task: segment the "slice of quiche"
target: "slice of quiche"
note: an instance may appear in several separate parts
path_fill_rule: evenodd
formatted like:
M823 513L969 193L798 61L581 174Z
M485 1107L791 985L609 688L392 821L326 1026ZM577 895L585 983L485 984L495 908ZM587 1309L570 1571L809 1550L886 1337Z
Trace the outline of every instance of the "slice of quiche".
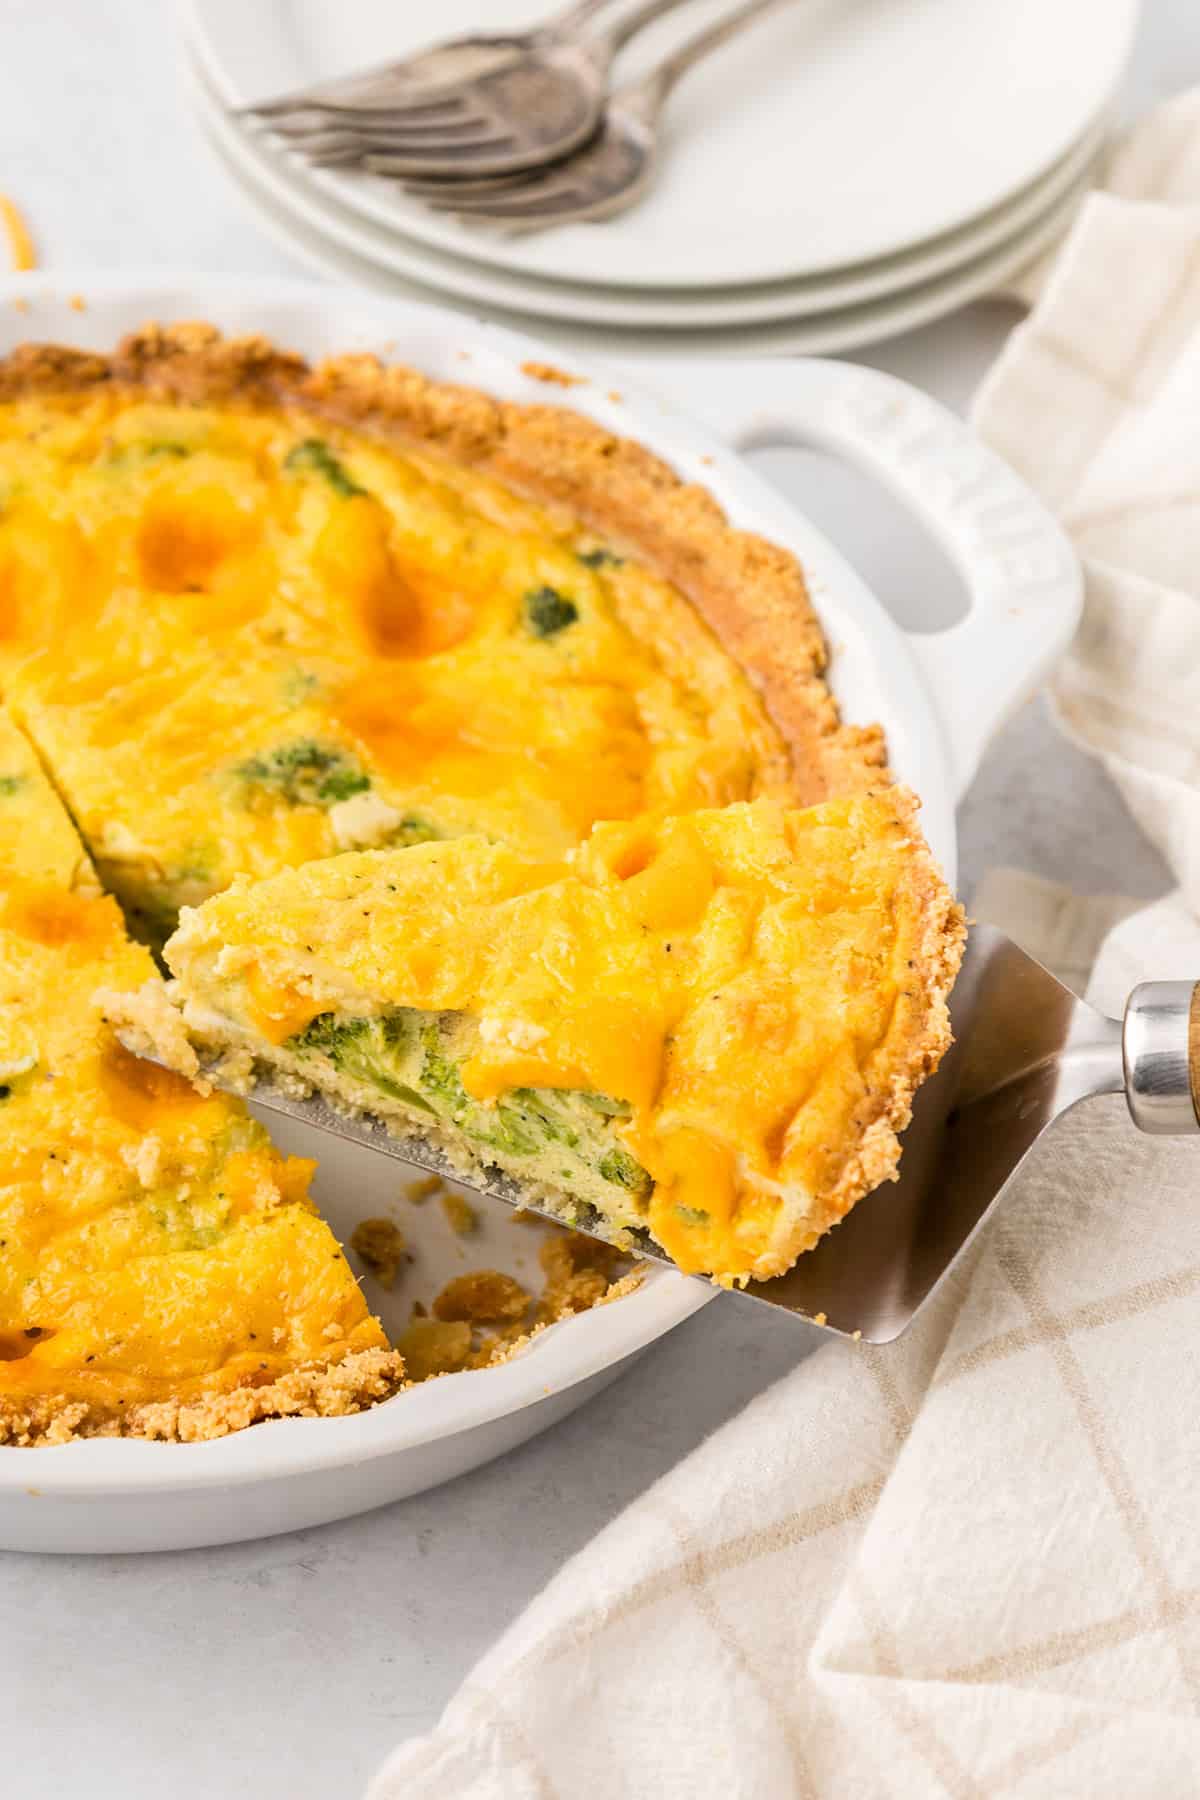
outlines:
M690 810L763 797L798 806L871 782L883 758L879 731L841 727L821 676L825 648L794 557L728 524L712 500L637 445L562 407L506 404L359 356L313 368L257 338L230 342L204 327L139 332L108 357L33 345L0 362L0 683L66 797L102 879L147 941L160 945L182 904L196 904L240 874L261 876L342 850L482 833L535 857L562 856L600 820Z
M436 1137L466 1170L492 1164L518 1177L565 1219L610 1236L646 1229L682 1268L730 1283L782 1273L865 1193L894 1174L913 1092L949 1043L946 998L960 960L964 922L917 829L914 802L904 790L889 789L793 811L766 800L671 817L600 825L566 861L538 862L477 836L404 849L348 853L254 884L244 880L185 916L165 952L191 1034L326 1091L339 1104Z
M105 1024L99 990L142 984L153 972L148 952L128 941L117 904L100 892L92 866L23 735L0 714L0 1443L57 1442L75 1435L120 1434L168 1438L212 1437L270 1415L349 1412L394 1390L402 1372L333 1238L305 1195L311 1165L281 1157L240 1103L223 1096L202 1097L184 1079L128 1055Z

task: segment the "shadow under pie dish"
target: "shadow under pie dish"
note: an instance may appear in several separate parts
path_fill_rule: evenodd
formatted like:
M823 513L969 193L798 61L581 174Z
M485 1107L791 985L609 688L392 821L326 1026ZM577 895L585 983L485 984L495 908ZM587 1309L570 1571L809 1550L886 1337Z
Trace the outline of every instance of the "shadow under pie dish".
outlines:
M383 858L509 856L523 869L562 872L619 824L657 840L697 816L801 817L809 805L854 803L892 830L922 892L906 1047L843 1120L838 1158L884 1174L911 1091L940 1053L961 923L898 794L890 790L879 732L841 727L822 677L824 649L794 558L728 526L707 494L682 484L651 454L560 407L514 407L356 357L310 369L259 340L228 342L201 327L139 333L109 358L34 347L0 364L0 573L7 697L78 822L102 877L142 936L161 945L182 907L261 881L315 878L363 850ZM545 1069L521 1087L633 1103L596 1087L557 1088ZM618 1113L598 1113L604 1131L627 1150Z

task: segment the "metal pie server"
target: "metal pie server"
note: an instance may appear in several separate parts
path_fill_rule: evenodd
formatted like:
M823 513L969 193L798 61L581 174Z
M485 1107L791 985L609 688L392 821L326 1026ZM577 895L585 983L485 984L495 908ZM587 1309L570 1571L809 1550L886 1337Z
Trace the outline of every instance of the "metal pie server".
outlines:
M1180 1135L1200 1132L1200 984L1152 981L1133 989L1121 1023L1085 1004L1036 961L992 927L974 927L950 1004L955 1041L936 1075L921 1088L904 1141L899 1180L876 1189L786 1275L747 1286L743 1295L834 1331L876 1343L890 1342L904 1331L1003 1196L1040 1137L1070 1109L1096 1096L1125 1092L1134 1124L1145 1132ZM338 1113L317 1095L298 1099L264 1079L253 1088L252 1102L266 1113L282 1114L463 1183L464 1179L437 1144L420 1136L395 1136L379 1123ZM511 1177L495 1169L464 1184L512 1205L543 1212ZM665 1264L668 1260L647 1235L639 1253ZM221 1087L219 1065L203 1071Z

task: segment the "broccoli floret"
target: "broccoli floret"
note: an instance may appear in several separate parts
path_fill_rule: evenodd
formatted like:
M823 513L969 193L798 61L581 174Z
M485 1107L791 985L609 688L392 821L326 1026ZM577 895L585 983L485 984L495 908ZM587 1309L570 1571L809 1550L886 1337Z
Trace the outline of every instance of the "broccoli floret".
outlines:
M578 1131L557 1110L552 1096L543 1091L527 1088L514 1089L510 1097L512 1104L519 1109L524 1120L546 1140L563 1143L570 1148L576 1148L580 1140Z
M253 757L236 766L234 773L247 788L275 796L291 805L331 806L369 788L370 778L350 755L338 746L321 744L311 740L301 740L261 756Z
M577 1096L581 1101L597 1112L607 1117L627 1119L631 1116L632 1109L628 1101L613 1098L599 1092L580 1090Z
M438 1110L445 1110L455 1120L468 1110L471 1102L462 1084L457 1065L442 1051L440 1035L436 1024L430 1024L422 1032L423 1059L420 1084L429 1092Z
M586 566L592 569L599 569L605 567L617 567L623 565L624 559L609 549L601 547L590 550L577 552L577 559Z
M396 826L388 831L381 843L386 847L409 847L420 843L440 840L442 834L437 827L427 820L414 813L404 816Z
M598 1165L598 1172L604 1180L624 1188L638 1198L647 1198L654 1187L649 1174L631 1154L622 1148L614 1148L606 1153Z
M519 1110L501 1102L493 1110L481 1109L466 1127L470 1134L494 1147L516 1155L533 1155L543 1147L543 1140L529 1119Z
M290 450L282 466L290 473L309 473L320 475L341 498L362 497L368 492L349 476L343 465L322 440L314 438L304 441Z
M531 632L539 638L552 637L578 619L578 609L574 602L552 587L544 586L527 592L523 600L525 622Z
M304 1030L292 1036L288 1041L290 1048L299 1053L313 1052L332 1057L336 1047L347 1042L364 1031L369 1021L362 1018L339 1022L334 1012L326 1012L315 1016Z
M402 1012L379 1019L357 1018L339 1020L334 1012L318 1015L305 1030L289 1039L289 1048L301 1055L319 1055L345 1076L371 1086L387 1096L431 1113L435 1109L408 1083L397 1078L394 1063L412 1043L412 1021Z

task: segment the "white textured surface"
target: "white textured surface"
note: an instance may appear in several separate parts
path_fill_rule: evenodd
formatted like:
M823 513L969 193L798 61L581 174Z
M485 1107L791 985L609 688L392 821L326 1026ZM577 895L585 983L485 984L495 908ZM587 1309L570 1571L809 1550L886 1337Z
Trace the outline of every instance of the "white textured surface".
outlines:
M94 1800L239 1800L350 1800L387 1747L430 1722L471 1662L562 1562L633 1496L804 1352L795 1328L722 1299L653 1350L629 1377L546 1437L448 1488L343 1525L252 1545L143 1559L0 1557L0 1716L13 1788L26 1800L71 1794ZM107 0L102 29L92 0L7 0L0 77L0 183L28 206L46 262L116 268L127 262L280 273L288 266L238 214L180 109L168 19L144 0ZM967 885L994 863L1017 863L1085 890L1162 891L1167 877L1101 774L1061 744L1034 705L1013 723L989 756L963 811L962 854ZM783 482L804 480L805 505L841 535L882 594L911 618L914 594L930 592L915 549L864 525L856 491L780 454L770 464ZM994 306L890 344L866 358L963 405L1013 315ZM1200 15L1169 0L1151 0L1132 89L1146 99L1200 79Z

